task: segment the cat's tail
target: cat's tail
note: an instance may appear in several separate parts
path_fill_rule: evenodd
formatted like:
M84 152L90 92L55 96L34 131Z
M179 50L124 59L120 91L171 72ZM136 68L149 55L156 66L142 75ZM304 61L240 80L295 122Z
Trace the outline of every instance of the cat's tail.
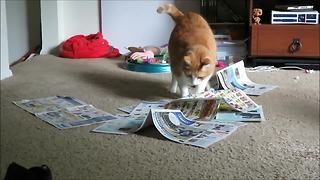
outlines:
M173 19L173 20L177 21L179 18L180 17L184 15L183 13L172 4L166 4L159 6L157 10L158 13L166 13L172 17Z

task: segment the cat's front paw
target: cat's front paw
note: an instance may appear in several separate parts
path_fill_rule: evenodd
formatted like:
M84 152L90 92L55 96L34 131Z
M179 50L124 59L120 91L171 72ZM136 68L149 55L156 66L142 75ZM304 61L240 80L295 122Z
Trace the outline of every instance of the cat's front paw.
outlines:
M184 97L190 96L189 95L189 90L187 86L182 86L184 87L180 87L181 96Z
M189 96L189 92L183 92L182 94L181 92L181 97L184 98Z
M169 92L170 90L170 93L176 93L177 92L177 88L170 88Z

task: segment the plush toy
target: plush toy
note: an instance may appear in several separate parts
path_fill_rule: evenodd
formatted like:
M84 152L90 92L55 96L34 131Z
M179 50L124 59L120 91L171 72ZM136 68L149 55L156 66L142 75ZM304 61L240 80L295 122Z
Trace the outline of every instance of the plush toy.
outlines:
M260 25L260 21L262 19L258 16L261 16L263 11L261 10L263 9L255 8L254 8L252 12L253 24Z
M167 45L163 46L159 46L161 47L153 46L146 46L142 48L140 47L130 47L126 48L130 51L125 57L125 60L134 63L167 63L168 59L168 54Z

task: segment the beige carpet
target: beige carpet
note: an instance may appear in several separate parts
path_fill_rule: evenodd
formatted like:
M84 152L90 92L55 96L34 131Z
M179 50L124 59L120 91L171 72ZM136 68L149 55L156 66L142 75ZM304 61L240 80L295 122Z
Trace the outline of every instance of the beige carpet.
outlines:
M158 100L176 97L166 92L170 82L170 74L151 74L131 72L121 68L121 60L109 59L91 59L73 60L58 58L51 56L38 56L31 61L18 64L12 68L14 76L1 82L1 178L3 179L7 166L14 161L23 166L28 167L46 164L52 169L54 179L60 180L71 179L83 180L124 179L295 179L319 179L319 71L309 75L302 71L284 70L276 72L265 72L247 73L254 82L277 85L277 89L252 99L264 108L266 121L261 123L253 123L239 129L235 133L223 140L205 149L175 143L164 138L152 126L141 133L130 135L116 135L93 133L89 132L98 125L94 125L66 130L59 130L17 107L11 102L17 100L44 97L55 95L69 95L80 99L110 113L119 113L116 108L137 103L143 100ZM299 75L299 80L293 79Z

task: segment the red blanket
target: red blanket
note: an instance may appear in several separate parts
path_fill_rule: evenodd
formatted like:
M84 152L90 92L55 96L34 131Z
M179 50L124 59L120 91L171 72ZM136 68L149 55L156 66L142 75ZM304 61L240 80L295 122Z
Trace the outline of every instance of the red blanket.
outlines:
M102 33L99 32L95 34L91 34L87 36L83 35L76 35L70 38L66 41L63 43L62 48L59 54L59 56L69 58L98 58L105 57L107 58L120 56L119 50L109 45L108 41L104 39Z

